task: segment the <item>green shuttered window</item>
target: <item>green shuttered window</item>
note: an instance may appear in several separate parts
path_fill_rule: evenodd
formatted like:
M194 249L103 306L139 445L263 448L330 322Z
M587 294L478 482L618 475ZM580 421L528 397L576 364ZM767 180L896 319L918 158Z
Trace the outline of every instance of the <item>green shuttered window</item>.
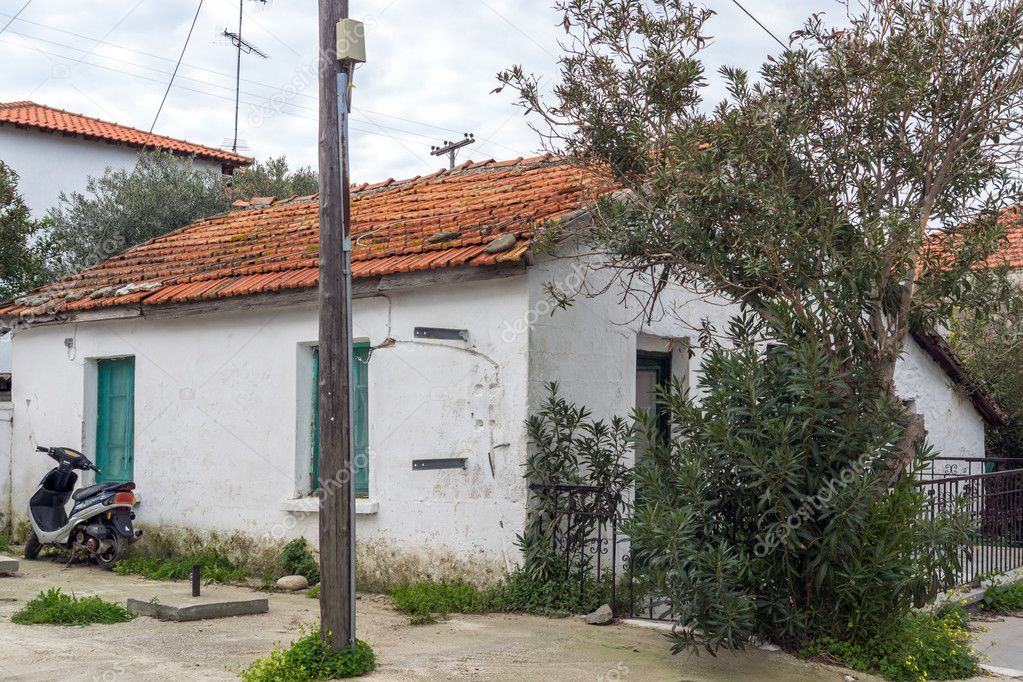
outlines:
M369 457L368 440L368 366L370 351L369 343L356 343L353 349L353 411L355 482L355 493L359 496L368 496L368 461ZM311 490L320 489L320 448L319 371L319 347L313 347L313 354L311 441L312 445L311 468Z

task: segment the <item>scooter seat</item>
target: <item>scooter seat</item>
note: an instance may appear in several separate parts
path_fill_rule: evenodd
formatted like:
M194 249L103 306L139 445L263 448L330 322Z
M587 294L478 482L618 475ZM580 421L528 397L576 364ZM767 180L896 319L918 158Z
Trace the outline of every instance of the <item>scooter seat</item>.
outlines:
M81 488L73 492L72 499L76 501L96 495L104 490L117 488L124 484L118 483L101 483L86 487Z

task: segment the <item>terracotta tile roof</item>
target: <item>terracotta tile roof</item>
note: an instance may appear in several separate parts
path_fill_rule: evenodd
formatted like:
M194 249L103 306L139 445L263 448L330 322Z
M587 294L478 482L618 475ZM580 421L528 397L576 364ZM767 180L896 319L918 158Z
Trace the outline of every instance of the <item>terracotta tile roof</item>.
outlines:
M144 146L216 161L236 166L246 166L252 164L254 159L226 151L160 135L106 121L27 101L0 103L0 124L60 133L127 145L140 148Z
M976 267L991 267L1008 266L1011 270L1023 269L1023 207L1013 205L1003 210L998 218L1007 228L1006 238L992 255ZM934 265L940 267L946 265L951 259L951 254L961 242L962 237L954 231L950 232L939 231L929 235L925 250L925 257Z
M524 260L535 229L546 221L559 220L614 188L607 179L551 156L505 162L470 163L423 177L352 187L353 277L362 278L463 265L483 266ZM32 292L0 309L3 316L47 314L140 303L151 305L195 301L316 286L318 277L318 204L316 195L245 208L205 219L131 249L99 265Z

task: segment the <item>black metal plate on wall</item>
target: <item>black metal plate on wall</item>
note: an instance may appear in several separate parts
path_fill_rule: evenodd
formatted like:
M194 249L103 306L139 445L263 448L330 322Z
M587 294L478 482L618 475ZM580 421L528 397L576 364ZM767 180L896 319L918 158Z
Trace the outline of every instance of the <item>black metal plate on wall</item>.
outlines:
M468 341L468 334L467 330L461 329L435 328L429 327L414 327L414 338L422 338L448 340Z
M466 469L467 458L438 458L436 459L414 459L412 463L413 470L428 470L451 469Z

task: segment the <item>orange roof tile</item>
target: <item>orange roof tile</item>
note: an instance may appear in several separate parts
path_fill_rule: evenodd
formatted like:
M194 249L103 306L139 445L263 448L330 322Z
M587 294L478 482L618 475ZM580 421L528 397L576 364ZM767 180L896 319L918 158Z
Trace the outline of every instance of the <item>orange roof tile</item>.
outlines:
M992 268L1006 266L1011 270L1023 269L1023 207L1015 205L1003 209L999 215L999 220L1006 228L1006 236L995 251L985 260L974 266L980 268ZM963 236L955 231L936 231L928 236L924 254L929 266L934 267L945 267L949 265L956 249L961 248Z
M227 151L156 134L110 122L27 101L0 103L0 125L10 125L78 136L115 143L121 143L138 148L147 147L169 151L175 153L191 155L236 166L249 166L254 159Z
M615 188L607 178L550 156L504 163L487 161L408 180L352 187L353 277L361 278L463 265L491 265L525 259L534 230L546 221L558 220ZM142 303L150 305L196 301L317 286L318 274L318 203L316 195L291 199L268 206L253 206L201 220L187 227L144 243L78 274L36 290L1 308L0 316L33 315ZM488 254L487 248L497 237L512 236L504 250Z

